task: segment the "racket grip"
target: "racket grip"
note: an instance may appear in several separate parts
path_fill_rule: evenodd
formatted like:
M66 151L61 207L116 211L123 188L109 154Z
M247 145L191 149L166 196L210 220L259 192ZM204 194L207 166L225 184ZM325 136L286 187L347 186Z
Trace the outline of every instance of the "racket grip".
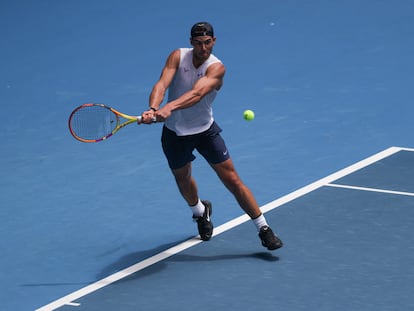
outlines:
M142 124L142 116L137 116L137 123L138 125ZM153 117L151 121L153 122L151 123L155 123L157 122L155 117Z

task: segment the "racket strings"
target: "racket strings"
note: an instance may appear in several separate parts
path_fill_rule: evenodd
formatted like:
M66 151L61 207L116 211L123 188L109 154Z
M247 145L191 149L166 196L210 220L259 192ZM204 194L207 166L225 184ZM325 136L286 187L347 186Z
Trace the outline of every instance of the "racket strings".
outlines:
M70 126L72 130L77 136L86 140L97 140L106 137L112 133L117 126L119 122L118 116L109 109L105 108L105 107L93 105L94 106L87 106L83 107L75 112L72 117Z

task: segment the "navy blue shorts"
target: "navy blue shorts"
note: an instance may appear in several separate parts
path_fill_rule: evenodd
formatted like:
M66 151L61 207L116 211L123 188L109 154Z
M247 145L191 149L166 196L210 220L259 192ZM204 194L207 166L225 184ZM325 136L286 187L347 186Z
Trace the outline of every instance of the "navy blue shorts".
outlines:
M192 151L197 150L209 163L214 164L220 163L230 158L230 156L224 141L220 134L221 128L214 122L210 128L202 133L185 136L177 136L175 132L170 130L164 126L163 128L161 140L164 153L168 161L169 167L172 169L177 169L182 167L196 158Z

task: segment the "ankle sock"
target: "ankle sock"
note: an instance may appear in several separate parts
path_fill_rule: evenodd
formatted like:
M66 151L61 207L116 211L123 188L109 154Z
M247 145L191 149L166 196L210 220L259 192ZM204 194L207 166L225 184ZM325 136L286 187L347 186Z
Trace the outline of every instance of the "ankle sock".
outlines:
M202 216L204 214L205 208L204 204L198 198L198 201L196 205L192 206L190 206L190 208L192 211L194 216L197 217Z
M252 219L252 220L256 227L258 232L259 232L262 227L264 226L268 226L268 225L265 218L263 214L262 213L259 217Z

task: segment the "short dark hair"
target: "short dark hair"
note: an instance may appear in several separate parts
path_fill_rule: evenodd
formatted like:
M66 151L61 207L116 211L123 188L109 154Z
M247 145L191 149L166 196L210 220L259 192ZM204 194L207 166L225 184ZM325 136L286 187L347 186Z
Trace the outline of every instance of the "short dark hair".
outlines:
M199 22L195 24L194 24L191 29L191 38L193 38L199 36L209 36L214 37L214 32L213 28L211 24L207 22Z

